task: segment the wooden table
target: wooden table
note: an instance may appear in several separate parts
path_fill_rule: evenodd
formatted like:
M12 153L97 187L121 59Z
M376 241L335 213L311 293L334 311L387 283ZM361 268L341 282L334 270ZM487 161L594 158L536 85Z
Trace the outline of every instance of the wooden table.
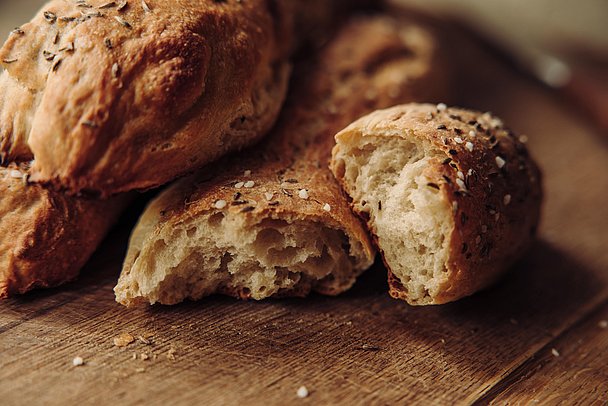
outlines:
M482 66L459 79L459 104L496 112L519 131L529 135L530 147L545 172L546 203L540 239L531 252L495 287L457 303L439 307L415 308L388 298L384 272L380 264L363 276L353 290L338 298L314 296L306 300L281 300L245 303L219 297L177 306L126 309L115 303L112 290L119 272L129 231L138 211L133 208L91 261L77 282L55 290L38 292L0 303L0 404L267 404L514 404L606 404L608 400L608 141L552 92L516 74L496 60L488 57L481 63L477 55L470 60ZM113 340L123 332L142 338L125 347L117 347ZM306 399L297 399L296 390L304 384L311 393ZM71 360L82 356L85 365L74 367Z

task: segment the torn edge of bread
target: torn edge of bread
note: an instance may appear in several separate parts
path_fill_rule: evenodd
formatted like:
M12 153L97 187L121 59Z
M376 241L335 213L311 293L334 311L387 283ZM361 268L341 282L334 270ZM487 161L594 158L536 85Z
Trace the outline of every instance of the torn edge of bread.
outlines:
M145 211L133 233L123 271L115 290L117 301L123 304L152 303L170 304L218 293L244 298L260 299L281 296L305 296L312 290L333 296L351 288L359 275L373 264L375 252L368 234L358 217L353 213L327 165L334 143L333 134L356 118L377 108L445 93L444 70L437 70L437 39L421 26L383 16L355 19L342 28L317 57L318 61L298 67L295 84L278 124L264 144L174 185L160 195Z
M298 218L287 216L274 216L267 209L274 207L270 201L259 202L266 210L257 211L250 200L244 205L234 201L217 200L212 206L193 216L175 217L154 230L139 230L133 235L122 275L115 291L119 303L132 304L142 301L153 303L174 304L189 298L194 300L216 293L221 293L240 298L258 300L273 296L305 296L313 290L328 295L337 294L351 287L358 273L370 266L373 255L370 247L357 240L351 241L337 226L324 223L329 219ZM171 187L145 211L147 216L166 216L162 208L173 191ZM142 218L141 223L157 224L158 219Z
M473 293L490 284L528 248L535 234L539 219L542 196L540 171L520 139L497 118L489 114L448 107L442 103L438 105L410 104L375 112L357 121L336 135L337 145L333 149L332 171L352 200L353 209L365 220L388 269L391 295L414 305L440 304L456 300Z

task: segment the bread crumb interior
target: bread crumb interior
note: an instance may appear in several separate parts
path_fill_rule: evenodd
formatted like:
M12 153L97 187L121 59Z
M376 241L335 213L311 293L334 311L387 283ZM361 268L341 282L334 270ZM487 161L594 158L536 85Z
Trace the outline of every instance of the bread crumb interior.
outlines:
M242 213L233 213L226 210L212 212L203 217L191 221L160 235L153 244L146 244L145 252L140 252L129 275L123 275L116 291L118 300L123 303L137 302L137 298L144 298L151 303L175 304L189 298L194 300L219 292L239 291L253 299L260 300L287 291L302 289L305 294L312 290L327 294L333 294L351 287L357 277L355 257L350 255L351 247L345 234L340 231L313 221L297 221L290 223L284 220L266 219L257 224L249 224ZM355 252L360 252L364 247L355 247Z
M335 167L343 177L349 194L357 211L367 218L386 262L394 274L401 282L412 303L424 304L432 302L431 296L445 279L450 237L454 227L451 207L442 191L429 185L432 181L425 175L436 154L425 145L398 136L388 137L365 136L349 134L346 142L341 142L338 153L335 157Z

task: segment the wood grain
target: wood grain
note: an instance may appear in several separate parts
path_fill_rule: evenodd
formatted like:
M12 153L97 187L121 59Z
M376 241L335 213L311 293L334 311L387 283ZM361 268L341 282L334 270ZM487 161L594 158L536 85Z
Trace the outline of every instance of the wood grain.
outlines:
M160 306L128 310L115 303L112 292L119 271L128 233L137 213L133 210L90 262L79 281L59 289L38 292L0 303L0 397L2 404L271 404L470 404L474 401L519 404L538 399L553 403L559 401L604 402L605 378L608 373L605 333L594 335L593 323L605 316L606 306L596 313L591 313L608 299L608 217L604 206L608 200L608 148L603 138L554 93L523 78L469 46L459 50L471 63L459 79L458 104L493 111L530 138L530 147L545 171L546 204L540 240L531 252L495 287L457 303L439 307L415 308L388 298L385 272L379 264L362 278L351 292L336 298L314 296L307 300L278 300L259 303L245 303L218 297L172 307ZM150 337L150 346L138 341L124 348L115 347L113 339L123 332ZM311 391L307 399L297 399L296 391L303 384ZM75 356L84 358L84 366L71 366ZM548 355L553 346L561 352L557 360ZM587 383L578 393L573 389L584 379Z
M442 404L469 403L552 340L590 306L585 299L598 291L590 273L571 274L571 268L580 267L548 246L540 245L535 255L525 261L501 286L462 302L439 308L412 308L387 298L382 271L370 272L352 292L340 298L245 303L219 298L169 308L158 307L127 311L113 302L111 289L119 266L89 269L85 277L65 290L35 294L4 305L1 319L16 322L8 326L3 323L0 338L1 365L0 394L11 404L23 404L43 400L47 403L104 403L115 402L163 404L186 404L207 399L214 404L259 403L282 404L295 398L295 390L304 383L311 391L310 402L362 404L414 401ZM136 335L152 334L152 346L136 343L126 348L114 347L113 338L124 331ZM122 243L104 248L95 260L116 255ZM70 365L74 356L82 356L87 364L77 368ZM544 271L537 266L553 256L557 261ZM546 278L555 275L555 283L551 290L543 289ZM132 360L133 354L148 353L151 360ZM563 305L556 304L561 292Z
M483 401L498 405L539 404L592 405L604 405L608 403L608 373L605 362L608 358L608 303L566 333L548 345L516 371L511 382L503 392L494 393Z

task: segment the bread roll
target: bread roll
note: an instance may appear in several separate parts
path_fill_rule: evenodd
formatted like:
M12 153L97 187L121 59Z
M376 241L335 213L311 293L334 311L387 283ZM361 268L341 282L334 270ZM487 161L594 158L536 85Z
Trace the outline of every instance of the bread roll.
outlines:
M36 158L32 173L32 181L47 183L75 194L85 192L105 196L136 189L153 188L192 171L228 152L251 144L260 138L274 123L285 96L290 70L289 56L307 33L293 31L314 26L306 16L327 17L341 7L351 7L346 1L258 0L235 1L195 0L164 0L126 1L88 0L81 2L54 0L47 3L32 21L13 31L0 51L0 65L8 71L0 77L0 89L13 89L0 92L0 153L8 162L22 158L24 142L28 144ZM15 91L26 95L17 102L13 97ZM315 13L300 12L306 7L315 8Z
M0 240L0 298L22 293L40 287L52 287L74 279L114 223L129 200L129 196L118 197L107 201L96 201L70 197L27 182L29 166L25 164L18 166L12 163L8 168L0 166L0 229L2 233Z
M355 122L337 134L331 167L334 174L352 200L353 209L364 219L389 270L390 295L414 305L442 304L467 296L490 284L503 272L531 245L538 223L542 197L540 172L524 145L513 132L503 126L501 120L489 114L438 105L422 104L408 104L373 113Z
M386 17L370 17L349 22L326 46L320 54L299 65L287 103L277 126L263 144L171 186L149 205L133 232L120 280L115 289L117 301L128 306L139 302L171 304L216 293L221 293L244 299L261 299L280 296L304 296L313 291L329 295L336 295L350 288L359 274L372 264L376 253L360 220L353 214L327 166L335 132L366 112L402 101L433 98L435 93L444 95L445 65L439 63L437 45L430 33L416 25L398 22Z

